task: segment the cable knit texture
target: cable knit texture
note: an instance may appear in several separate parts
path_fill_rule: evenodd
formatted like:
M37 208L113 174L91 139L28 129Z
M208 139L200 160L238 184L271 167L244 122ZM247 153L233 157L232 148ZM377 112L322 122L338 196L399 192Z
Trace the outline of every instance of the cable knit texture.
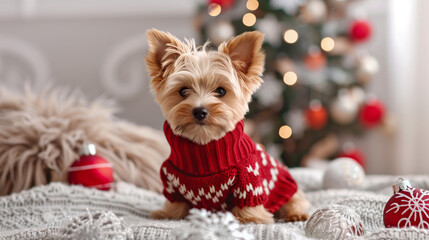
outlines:
M170 156L163 164L161 168L161 176L164 186L164 194L171 202L186 202L191 206L199 209L203 208L214 211L229 210L236 206L241 208L262 205L270 212L274 212L289 200L297 190L296 183L289 173L287 167L281 164L253 142L244 132L244 122L240 121L234 130L228 133L222 138L203 145L197 144L185 138L174 134L166 121L164 125L164 132L172 150Z
M162 195L120 181L111 191L102 191L76 186L69 186L62 183L52 183L48 185L39 186L16 194L0 197L0 239L24 239L28 240L43 239L144 239L171 240L175 239L173 232L178 229L184 232L191 231L192 225L187 221L154 220L149 218L149 212L161 208L165 199ZM360 216L364 224L366 234L359 239L412 239L418 240L429 239L429 230L412 228L394 229L384 229L382 212L385 204L392 194L391 186L399 176L383 176L371 175L367 176L363 187L359 190L325 190L321 188L323 172L316 170L297 168L289 171L312 204L312 208L310 213L319 208L332 203L343 204L355 210ZM278 222L274 224L248 224L242 225L247 232L253 235L255 240L299 239L312 239L305 236L304 230L306 222L298 222L290 223ZM401 176L410 180L414 188L429 189L429 176Z

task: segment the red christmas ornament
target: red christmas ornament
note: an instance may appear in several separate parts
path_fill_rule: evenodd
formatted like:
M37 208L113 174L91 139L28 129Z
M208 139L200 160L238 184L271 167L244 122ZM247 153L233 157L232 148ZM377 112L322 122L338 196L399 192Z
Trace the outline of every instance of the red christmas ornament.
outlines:
M209 0L208 5L215 3L213 4L219 4L222 8L227 9L228 9L234 4L234 0Z
M96 188L100 190L109 190L113 181L113 170L111 165L108 161L101 157L95 154L95 147L93 144L83 145L81 157L80 159L75 161L70 167L68 171L68 180L69 184L82 185L86 187Z
M383 103L378 100L374 99L365 103L362 107L360 113L360 121L364 127L369 128L373 127L381 122L383 118L385 113L385 109Z
M352 40L360 42L365 41L370 37L372 30L371 26L369 22L365 20L356 20L351 24L349 32L350 37Z
M354 160L358 163L365 169L366 169L366 159L364 155L361 151L356 148L351 148L353 149L348 149L340 153L336 158L340 158L345 157L350 158Z
M408 180L401 179L393 186L394 194L385 205L383 217L385 228L394 228L415 227L423 229L429 229L429 192L422 189L412 188Z
M320 51L314 51L314 52L307 54L304 58L304 63L306 67L310 70L318 70L326 66L327 60L326 61L326 56Z
M310 107L306 110L305 115L307 124L311 129L316 130L323 128L326 124L328 119L328 115L326 110L321 104L318 100L314 100L310 103Z

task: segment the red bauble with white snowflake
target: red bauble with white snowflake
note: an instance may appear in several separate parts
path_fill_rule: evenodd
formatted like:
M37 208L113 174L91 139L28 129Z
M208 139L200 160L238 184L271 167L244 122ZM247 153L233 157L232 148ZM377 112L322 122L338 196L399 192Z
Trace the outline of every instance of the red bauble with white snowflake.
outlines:
M82 185L86 187L95 188L101 190L109 190L113 181L113 170L111 164L106 160L100 156L95 155L95 147L93 144L83 145L80 159L76 160L70 167L68 171L68 183L76 185Z
M415 227L423 229L429 229L429 192L425 190L411 187L409 181L400 179L398 183L393 186L394 190L394 195L390 198L385 207L383 216L385 228L396 228Z

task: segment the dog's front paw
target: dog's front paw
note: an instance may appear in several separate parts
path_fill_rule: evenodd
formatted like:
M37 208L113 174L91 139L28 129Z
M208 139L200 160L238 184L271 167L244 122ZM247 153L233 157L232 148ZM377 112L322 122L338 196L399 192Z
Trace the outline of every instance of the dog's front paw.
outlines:
M268 218L254 217L236 217L236 218L239 222L244 224L248 223L265 224L269 224L274 223L274 219L272 217Z
M170 218L166 213L164 209L159 209L161 210L157 210L150 213L150 217L154 219L166 219Z
M288 222L305 221L308 219L308 214L304 213L302 214L292 214L285 217L284 218L285 221Z

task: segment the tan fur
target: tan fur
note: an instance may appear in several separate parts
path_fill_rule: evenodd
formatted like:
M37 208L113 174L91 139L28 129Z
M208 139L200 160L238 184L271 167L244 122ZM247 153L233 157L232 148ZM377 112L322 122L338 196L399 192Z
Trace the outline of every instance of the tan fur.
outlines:
M261 224L265 224L274 223L273 214L269 213L264 207L263 205L258 205L260 206L250 207L246 207L242 208L234 207L231 211L231 212L236 218L238 220L242 223L247 223L252 222Z
M105 101L95 101L89 104L79 95L66 92L54 91L48 91L38 95L28 90L25 95L12 94L3 88L0 92L0 195L5 195L54 181L67 182L67 171L70 165L78 158L82 144L86 141L95 143L98 153L113 164L115 181L124 181L133 183L140 187L161 192L162 184L159 178L159 170L162 163L171 151L161 132L145 127L137 126L114 118L115 109L107 106Z
M173 203L167 200L166 201L164 207L165 208L155 211L151 212L151 217L155 219L182 219L186 217L188 215L189 211L189 207L186 203L182 202L175 202Z
M251 101L251 96L260 86L263 81L261 77L263 70L265 56L261 49L263 41L263 34L255 31L242 34L221 44L217 51L208 51L205 44L202 48L197 48L193 39L182 42L171 34L152 29L147 32L147 36L149 43L149 52L145 59L150 74L153 78L151 84L152 89L165 117L176 135L180 135L198 144L203 144L222 138L227 132L232 131L238 122L243 119L249 109L247 104ZM254 207L247 207L240 209L236 207L232 209L233 214L242 222L273 223L273 217L262 205ZM300 195L295 194L294 201L290 204L285 205L281 216L290 220L303 219L306 213L300 210L305 208L299 203ZM182 216L184 205L172 205L167 203L164 209L154 212L154 217L161 217L173 218ZM196 120L192 113L193 109L202 107L208 110L208 115L202 120ZM224 88L226 92L225 96L219 96L215 90L220 87ZM178 214L173 212L173 207L179 207ZM180 89L186 89L181 96ZM297 207L295 213L291 208ZM307 203L304 197L302 203Z
M147 66L152 77L151 85L165 117L170 124L175 134L181 135L197 143L203 144L221 138L235 127L236 123L242 119L248 110L248 103L251 98L251 94L263 83L261 78L264 62L264 55L261 51L263 35L257 32L252 32L241 35L220 46L218 51L208 51L204 48L198 51L193 40L188 40L184 43L169 33L165 33L157 30L148 30L147 35L149 46L149 52L145 58ZM195 124L191 111L196 107L205 107L210 111L204 125ZM213 91L219 86L224 87L228 93L222 98L217 98ZM185 100L178 93L182 87L189 87L188 96Z
M306 199L305 195L302 191L298 190L287 203L280 208L275 214L276 217L290 222L297 221L303 221L308 219L308 209L310 205L309 201Z

